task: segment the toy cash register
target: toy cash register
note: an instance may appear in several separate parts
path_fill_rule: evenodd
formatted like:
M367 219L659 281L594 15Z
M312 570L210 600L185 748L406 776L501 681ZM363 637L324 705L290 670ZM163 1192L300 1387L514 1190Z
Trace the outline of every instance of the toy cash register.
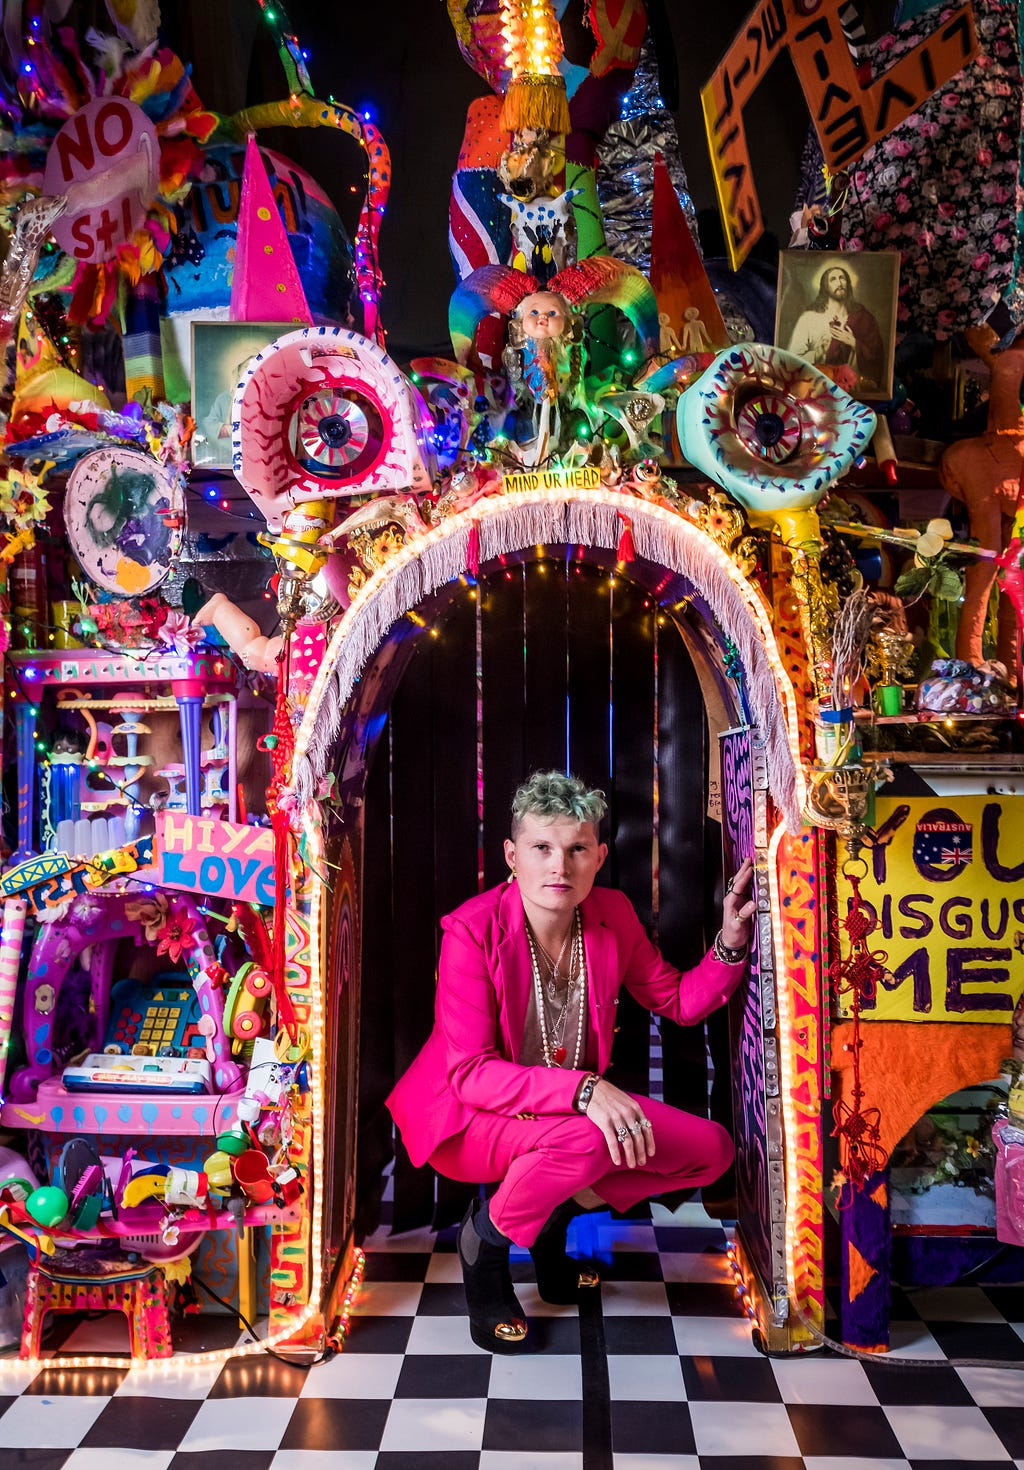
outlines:
M145 985L133 979L118 982L111 989L111 1013L102 1052L92 1053L63 1069L62 1083L69 1090L117 1091L123 1089L195 1094L209 1091L212 1070L205 1056L188 1054L203 1047L204 1039L199 1029L200 1011L199 998L187 976L174 973L158 976L155 984Z

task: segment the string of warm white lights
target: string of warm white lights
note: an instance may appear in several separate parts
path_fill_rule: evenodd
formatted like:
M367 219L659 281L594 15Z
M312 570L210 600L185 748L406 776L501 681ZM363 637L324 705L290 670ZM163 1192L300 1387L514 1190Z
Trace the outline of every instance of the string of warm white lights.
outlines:
M772 672L785 723L786 737L796 776L796 796L801 809L806 799L806 781L801 757L795 693L780 654L768 610L757 591L718 543L676 511L611 489L553 488L510 492L481 500L469 509L445 519L409 541L385 561L360 588L341 619L320 665L296 740L295 762L307 754L319 708L338 664L344 646L364 609L413 561L422 557L431 546L468 533L474 525L479 533L488 520L513 516L520 506L590 504L624 511L636 522L644 520L675 534L699 540L701 555L723 572L744 602Z

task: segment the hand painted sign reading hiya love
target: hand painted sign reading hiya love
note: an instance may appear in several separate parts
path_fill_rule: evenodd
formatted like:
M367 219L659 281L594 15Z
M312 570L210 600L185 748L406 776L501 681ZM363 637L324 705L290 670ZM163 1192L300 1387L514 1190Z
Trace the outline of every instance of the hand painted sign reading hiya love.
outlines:
M871 950L884 952L885 974L873 999L862 1001L861 1020L1009 1022L1024 989L1024 799L1017 797L931 797L910 799L878 798L875 823L862 853L869 869L859 886L878 923L866 942ZM838 883L839 915L845 914L852 893L840 872ZM841 1014L850 1015L848 995L841 998Z
M208 896L272 906L275 898L273 836L270 829L166 811L157 815L153 881L161 886L201 893Z

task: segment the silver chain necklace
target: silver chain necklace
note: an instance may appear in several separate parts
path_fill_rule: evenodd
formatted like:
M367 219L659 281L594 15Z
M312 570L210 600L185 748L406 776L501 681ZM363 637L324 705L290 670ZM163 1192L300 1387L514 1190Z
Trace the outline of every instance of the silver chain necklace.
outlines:
M566 1058L566 1051L560 1040L564 1033L571 994L573 988L572 973L574 965L579 976L578 993L579 1015L572 1068L578 1069L582 1052L586 995L586 972L580 915L577 907L571 930L573 941L570 963L570 979L562 1009L549 1036L545 1014L544 989L541 978L538 951L539 944L527 922L527 935L531 956L531 964L544 1062L547 1067L561 1066Z

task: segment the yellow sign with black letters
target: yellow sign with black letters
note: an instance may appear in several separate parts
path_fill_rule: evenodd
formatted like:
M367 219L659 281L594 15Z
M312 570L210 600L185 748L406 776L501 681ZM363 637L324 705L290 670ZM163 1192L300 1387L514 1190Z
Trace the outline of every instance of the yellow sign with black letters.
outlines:
M878 798L875 824L861 853L869 872L859 881L860 895L878 922L865 941L869 950L878 953L884 974L874 993L861 998L861 1020L1009 1022L1024 989L1024 798L1009 796ZM840 872L837 878L840 925L853 899L853 889L841 872L843 852L840 846ZM840 996L839 1014L851 1015L850 994ZM849 954L849 940L841 926L841 953Z

